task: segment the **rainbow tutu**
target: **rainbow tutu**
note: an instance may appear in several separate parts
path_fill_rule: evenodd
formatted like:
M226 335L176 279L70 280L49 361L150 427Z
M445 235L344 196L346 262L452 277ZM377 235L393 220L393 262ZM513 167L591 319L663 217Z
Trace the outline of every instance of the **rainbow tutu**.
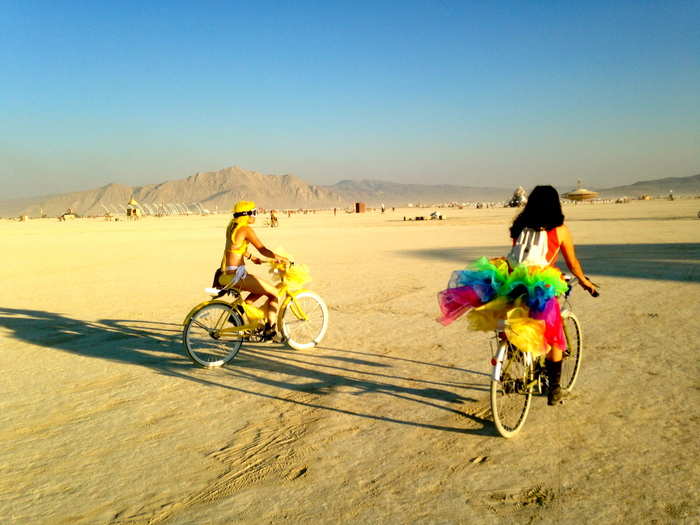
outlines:
M565 293L568 287L559 269L551 266L544 267L519 265L512 268L505 258L488 259L483 256L465 269L453 272L446 289L437 294L442 317L437 320L446 326L466 312L470 330L493 331L504 325L507 337L519 350L545 354L553 345L564 350L566 345L557 297Z

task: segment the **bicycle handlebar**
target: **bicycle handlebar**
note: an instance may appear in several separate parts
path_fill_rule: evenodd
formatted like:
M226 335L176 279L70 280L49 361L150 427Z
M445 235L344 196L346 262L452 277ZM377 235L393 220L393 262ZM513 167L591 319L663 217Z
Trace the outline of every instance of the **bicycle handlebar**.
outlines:
M568 297L573 289L573 285L579 282L579 279L571 274L566 273L562 275L569 286L569 290L565 293L566 297ZM592 297L597 298L600 294L598 290L594 290L591 294ZM594 283L592 283L597 287L600 286Z

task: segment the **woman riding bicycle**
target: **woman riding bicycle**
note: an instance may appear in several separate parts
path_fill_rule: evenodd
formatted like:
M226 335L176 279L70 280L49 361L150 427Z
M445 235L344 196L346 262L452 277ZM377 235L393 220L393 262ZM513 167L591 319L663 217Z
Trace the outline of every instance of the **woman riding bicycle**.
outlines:
M522 212L515 218L510 229L510 235L514 246L525 229L535 232L546 232L546 260L539 266L516 264L505 258L490 259L481 258L465 270L453 272L448 289L439 293L439 301L442 313L440 320L445 326L467 311L470 328L477 330L495 330L504 325L509 341L521 350L545 354L549 383L548 404L557 404L563 395L560 383L563 350L567 349L557 297L565 293L568 288L559 270L554 266L560 250L569 269L589 293L596 294L596 287L585 275L577 258L569 229L565 226L559 195L552 186L538 186L533 189Z
M248 274L245 267L245 258L256 264L261 264L262 260L248 253L249 244L253 245L261 255L282 262L289 263L287 259L264 246L250 225L255 223L257 212L253 201L241 201L235 204L233 216L226 230L226 243L221 265L221 275L218 283L223 286L235 284L238 290L250 292L245 301L249 306L262 297L267 298L262 308L266 320L264 334L265 339L272 339L275 335L275 326L278 306L277 301L277 288L267 281L253 275Z

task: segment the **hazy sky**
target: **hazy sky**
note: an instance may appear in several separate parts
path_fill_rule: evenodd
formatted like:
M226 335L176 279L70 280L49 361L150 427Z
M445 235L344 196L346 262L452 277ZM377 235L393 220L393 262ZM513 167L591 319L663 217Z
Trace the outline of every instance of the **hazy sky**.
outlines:
M136 185L159 182L234 165L274 174L293 173L312 183L331 184L346 178L493 186L550 182L562 187L582 178L588 187L603 187L646 179L700 174L700 1L562 2L375 1L120 2L4 0L0 17L0 199L94 188L112 182Z

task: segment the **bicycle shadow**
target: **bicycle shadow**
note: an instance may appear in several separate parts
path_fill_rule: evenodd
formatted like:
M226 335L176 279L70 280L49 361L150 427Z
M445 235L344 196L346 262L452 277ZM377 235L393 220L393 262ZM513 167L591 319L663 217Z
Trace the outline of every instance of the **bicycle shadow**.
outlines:
M625 244L593 245L582 244L576 246L576 254L587 274L616 277L691 282L700 282L700 243L657 243L655 244ZM398 252L401 256L405 256L444 261L452 260L462 267L482 256L491 257L499 257L507 254L510 246L488 246L416 250L406 250ZM562 270L567 269L560 255L558 265Z
M150 368L164 375L209 386L224 388L245 394L363 418L417 427L468 434L495 435L489 421L456 408L460 404L477 402L467 393L487 390L487 383L458 383L408 377L389 372L394 369L390 361L403 359L349 349L324 349L341 355L297 352L280 345L260 344L245 346L231 365L222 369L222 380L213 380L210 371L196 368L184 354L180 337L181 326L176 323L103 319L93 322L74 319L60 314L34 310L0 307L0 327L10 331L10 337L38 346L83 356ZM420 404L466 418L482 426L477 429L434 424L407 418L396 418L354 410L350 407L331 406L287 395L297 393L311 393L322 398L341 389L350 391L349 399L363 394L384 395ZM273 393L266 393L239 386L241 379L270 387ZM414 360L405 360L421 366L453 368ZM401 385L407 381L421 385L417 387ZM475 374L482 373L455 368L460 372Z

